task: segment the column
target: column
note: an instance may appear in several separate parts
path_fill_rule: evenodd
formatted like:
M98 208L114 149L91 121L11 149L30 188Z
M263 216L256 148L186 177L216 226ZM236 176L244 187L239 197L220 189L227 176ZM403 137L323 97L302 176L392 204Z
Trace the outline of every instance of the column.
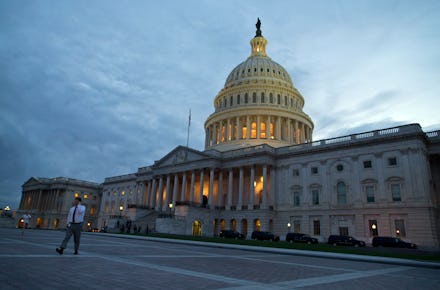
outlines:
M192 170L191 178L190 191L190 203L191 205L194 199L194 190L195 176L195 172L196 171Z
M301 143L305 143L305 128L304 123L301 123Z
M151 209L155 209L155 205L156 197L155 198L156 192L156 181L154 178L149 182L152 182L152 184L150 198L150 207Z
M250 189L249 194L250 192L249 201L248 209L252 210L254 207L254 200L255 190L254 186L255 176L255 169L253 165L251 166L250 177Z
M233 182L233 169L231 168L229 169L228 184L227 200L226 203L226 210L230 210L232 202L232 198Z
M213 205L213 192L214 174L214 168L211 168L210 171L209 187L208 198L208 203L209 207L212 207Z
M156 207L156 210L159 211L160 211L162 207L163 193L163 178L161 175L159 182L158 196L157 200L158 200Z
M217 199L217 203L216 201L217 206L222 206L223 196L223 173L221 169L218 176L218 184Z
M260 115L257 115L256 128L257 129L256 136L257 134L256 138L259 139L260 137Z
M287 121L288 133L287 140L290 142L288 143L292 143L293 138L292 137L292 132L291 119L288 118Z
M250 118L248 114L246 117L246 127L247 125L246 129L247 127L246 134L246 139L250 139Z
M270 175L269 173L270 179L270 185L268 202L269 206L273 206L275 202L275 195L276 177L276 171L274 167L272 166L270 169Z
M233 130L230 130L230 120L228 117L226 127L225 133L226 131L226 141L230 141L232 139L231 132Z
M263 187L262 196L263 194L262 201L262 208L265 209L267 208L267 165L263 165Z
M271 139L270 132L270 124L271 118L268 114L266 121L266 138L270 140Z
M239 197L238 199L237 210L241 210L242 209L243 195L243 167L240 167L239 172Z
M176 172L174 175L173 191L172 202L174 206L176 204L177 192L179 182L178 175Z
M300 143L300 140L298 134L298 121L295 121L294 125L295 135L295 143L298 144Z
M277 140L281 140L281 120L280 118L282 117L278 116L276 120L276 138Z
M235 140L239 140L240 138L241 133L240 130L240 117L236 117L236 129L235 127L236 133Z
M182 184L181 188L180 201L183 202L185 201L186 187L186 172L184 172L182 178Z
M204 169L201 169L200 176L200 184L199 201L200 205L204 204L203 203L203 196L204 180Z
M165 202L162 207L162 210L165 211L167 210L168 205L170 201L170 176L168 173L166 183L166 195Z

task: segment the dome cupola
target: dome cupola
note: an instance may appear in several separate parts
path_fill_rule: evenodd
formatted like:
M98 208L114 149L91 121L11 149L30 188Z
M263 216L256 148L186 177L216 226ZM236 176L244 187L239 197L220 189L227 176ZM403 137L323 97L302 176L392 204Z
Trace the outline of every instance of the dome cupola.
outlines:
M308 115L303 112L304 100L302 96L294 86L288 72L280 65L267 56L266 51L267 40L262 36L260 18L256 25L256 36L250 40L251 53L248 58L233 69L227 78L224 86L214 99L215 112L209 116L205 123L205 149L215 149L221 151L225 151L250 146L265 144L276 147L298 144L312 141L313 122Z

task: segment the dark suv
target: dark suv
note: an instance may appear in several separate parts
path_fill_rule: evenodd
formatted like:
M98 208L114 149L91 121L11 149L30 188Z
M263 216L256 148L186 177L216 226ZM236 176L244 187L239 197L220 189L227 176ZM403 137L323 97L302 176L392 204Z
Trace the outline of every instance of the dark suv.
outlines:
M254 231L253 233L252 231L251 239L255 240L263 240L278 241L280 240L279 236L275 235L274 234L270 232L258 231Z
M399 238L391 237L383 237L377 236L379 237L374 237L372 241L372 245L375 247L379 246L390 247L409 248L415 249L417 247L416 244L410 243L404 241Z
M288 233L286 236L286 241L289 242L295 242L311 244L317 244L318 242L319 241L315 238L313 238L306 234L298 233Z
M236 231L232 230L224 230L220 232L219 237L222 238L242 239L244 239L244 236L240 233Z
M361 247L363 247L365 246L365 242L358 240L350 236L340 235L330 235L328 239L328 244L331 244L335 246L338 245Z

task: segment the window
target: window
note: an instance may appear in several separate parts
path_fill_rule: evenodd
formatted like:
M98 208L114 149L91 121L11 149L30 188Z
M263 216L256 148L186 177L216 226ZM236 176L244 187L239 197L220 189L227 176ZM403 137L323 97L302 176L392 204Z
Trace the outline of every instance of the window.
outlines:
M338 182L337 185L337 203L341 205L345 204L347 203L346 190L346 186L344 182Z
M320 235L320 221L318 220L314 220L313 223L313 231L314 235Z
M244 101L247 105L248 101L248 94L246 93L244 99Z
M95 213L95 207L91 207L90 210L90 214L92 217Z
M242 128L242 139L246 139L247 137L247 128L245 124Z
M277 104L280 105L281 99L281 97L278 93L277 98Z
M266 137L266 123L264 122L260 122L260 137L258 138L263 139L267 138Z
M270 103L272 104L273 102L273 95L274 94L270 93L269 98Z
M252 98L252 102L254 103L258 102L256 101L257 97L257 96L255 92L254 91Z
M367 200L368 203L372 203L375 202L374 190L374 186L370 185L369 185L365 187L366 192Z
M397 166L397 158L395 157L390 157L392 158L388 158L388 166Z
M233 106L233 96L230 96L230 106Z
M391 184L391 188L392 198L393 201L401 201L401 191L400 184Z
M404 221L403 219L397 219L399 220L395 220L395 232L397 237L405 237L406 235L406 233Z
M339 227L339 235L343 235L348 236L349 234L348 227L344 227L346 226L342 227Z
M261 94L261 103L265 103L265 96L264 92L262 93Z
M318 174L318 167L311 167L311 173L314 175Z
M299 220L295 220L294 223L294 233L300 233L301 231L301 224Z
M370 236L378 236L378 230L377 221L375 220L369 220L369 228Z
M257 138L256 130L256 126L257 126L256 122L252 122L251 125L251 134L250 138L254 139Z
M341 170L342 172L344 168L342 164L338 164L336 167L337 171L341 172Z
M294 206L300 206L300 193L296 191L294 193Z
M240 95L237 95L237 104L240 104Z
M285 96L284 99L284 105L287 106L288 105L287 102L287 96Z
M299 176L299 170L297 169L293 169L292 173L294 177L295 176Z
M365 160L367 161L363 161L363 166L365 169L370 168L372 168L372 161L370 160Z
M223 100L223 107L226 107L227 105L227 103L226 96Z
M315 205L319 205L319 190L317 189L313 189L312 192L312 204Z

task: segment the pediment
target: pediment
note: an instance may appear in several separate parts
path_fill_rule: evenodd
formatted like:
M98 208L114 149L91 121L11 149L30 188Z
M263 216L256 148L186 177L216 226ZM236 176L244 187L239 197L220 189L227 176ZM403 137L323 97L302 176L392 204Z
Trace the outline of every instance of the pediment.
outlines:
M42 183L38 178L32 177L28 179L22 186L27 186L38 185Z
M155 162L154 167L162 167L171 166L183 163L192 162L209 158L203 153L194 149L181 146L176 147L176 148L159 160Z

